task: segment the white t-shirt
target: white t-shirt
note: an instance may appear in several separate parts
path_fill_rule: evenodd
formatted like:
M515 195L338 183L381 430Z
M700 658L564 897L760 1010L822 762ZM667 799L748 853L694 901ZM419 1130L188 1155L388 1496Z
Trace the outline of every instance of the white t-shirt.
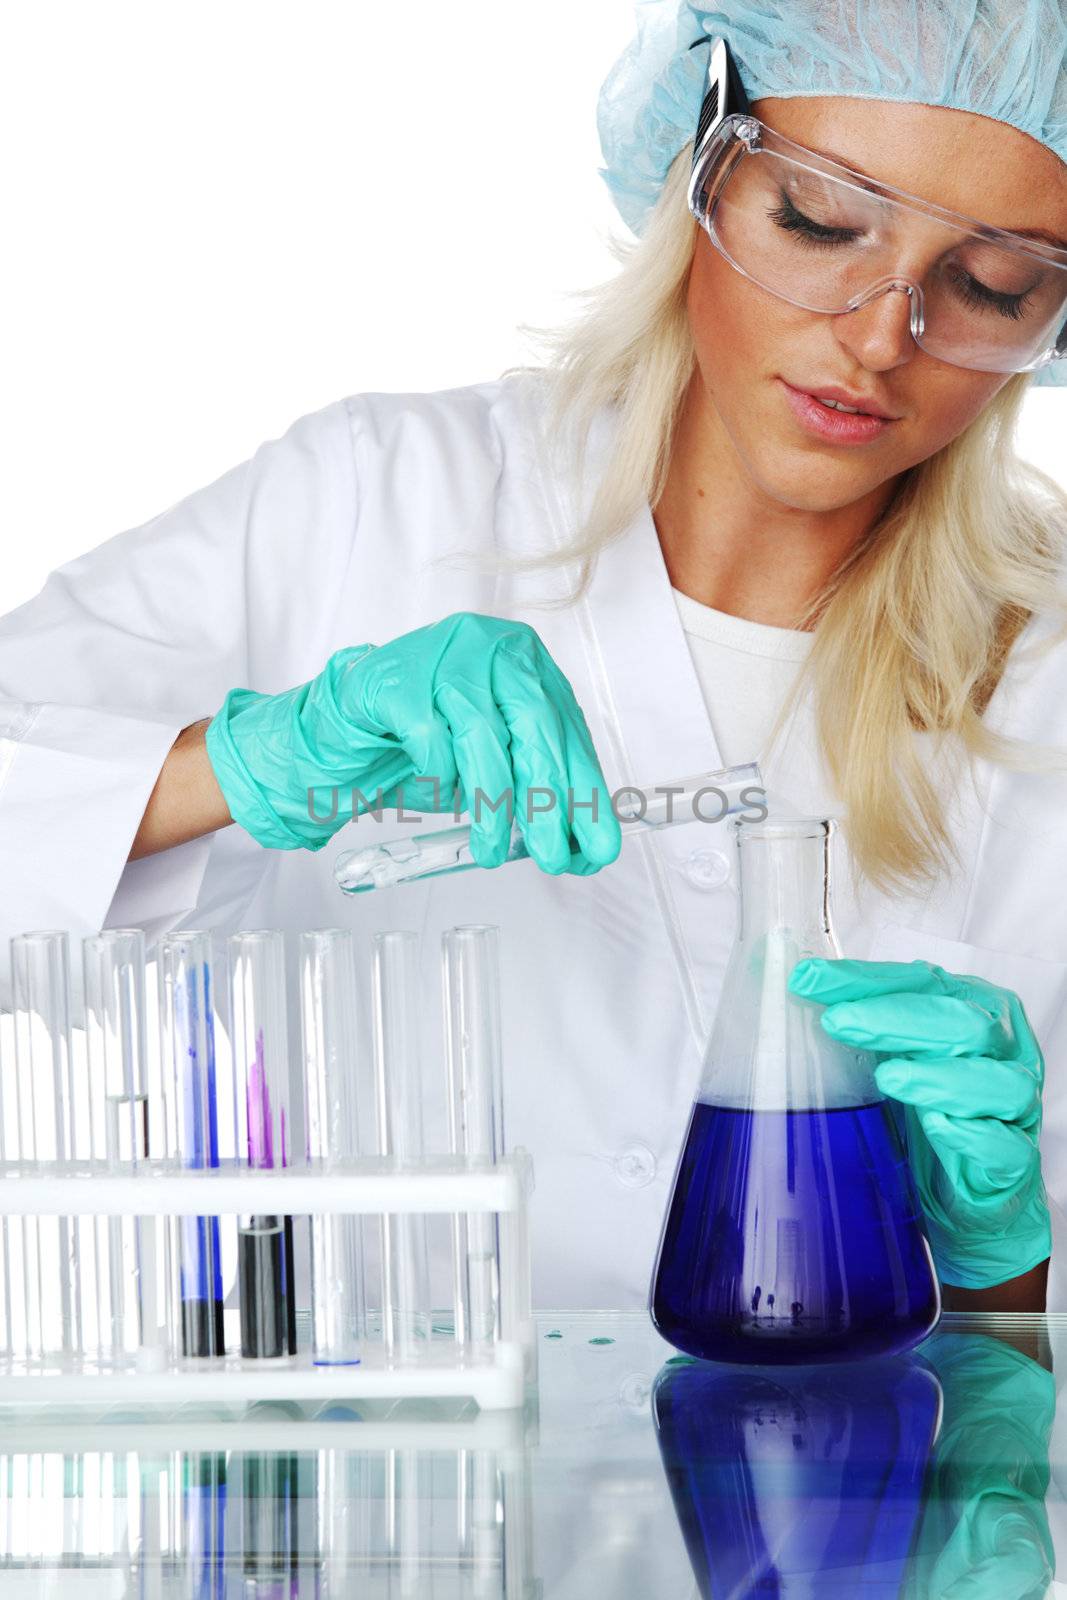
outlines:
M723 760L730 765L767 759L767 742L783 702L814 642L814 633L791 630L749 621L704 605L672 587L672 592Z

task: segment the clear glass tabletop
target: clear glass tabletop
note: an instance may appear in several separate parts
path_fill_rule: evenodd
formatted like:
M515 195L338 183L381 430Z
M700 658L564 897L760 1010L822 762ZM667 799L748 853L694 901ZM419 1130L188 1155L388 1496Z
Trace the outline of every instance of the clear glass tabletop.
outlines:
M1067 1592L1055 1579L1058 1549L1067 1573L1067 1398L1057 1418L1057 1388L1067 1370L1067 1317L949 1317L917 1352L893 1362L799 1368L731 1368L678 1358L641 1314L589 1313L538 1318L539 1387L524 1413L480 1413L470 1404L184 1406L170 1410L25 1407L0 1411L0 1598L156 1597L160 1600L283 1600L424 1596L447 1600L665 1600L875 1596L924 1600L1034 1600Z

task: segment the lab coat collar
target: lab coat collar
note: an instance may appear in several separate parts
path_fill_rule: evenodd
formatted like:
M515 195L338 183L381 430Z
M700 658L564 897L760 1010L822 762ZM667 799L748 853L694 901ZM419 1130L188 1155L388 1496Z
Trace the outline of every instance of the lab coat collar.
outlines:
M720 769L724 765L674 598L651 509L643 505L628 530L601 553L588 597L588 607L603 658L606 676L625 714L621 732L627 780L646 786Z
M571 612L582 642L584 671L580 685L578 660L568 661L575 687L588 716L609 790L632 785L649 788L721 769L723 762L673 595L651 511L647 503L638 509L629 527L598 553L588 590ZM698 845L692 834L710 831L692 820L678 828L646 836L647 884L662 920L663 936L672 952L696 1057L703 1051L735 922L733 901L719 897L712 903L683 880L685 860ZM596 419L587 440L585 481L580 495L541 459L540 479L558 547L574 540L610 454L616 420L609 411ZM559 578L572 588L578 578L576 562L560 569ZM716 848L730 848L716 838Z
M611 789L632 783L646 787L722 768L723 763L690 650L679 618L651 509L645 502L624 532L599 551L588 591L576 608L603 745L597 748ZM573 540L583 522L599 479L609 462L617 424L615 413L607 409L594 420L586 445L586 474L580 493L547 465L539 430L535 426L542 482L551 511L557 547ZM567 585L577 581L577 563L563 569Z

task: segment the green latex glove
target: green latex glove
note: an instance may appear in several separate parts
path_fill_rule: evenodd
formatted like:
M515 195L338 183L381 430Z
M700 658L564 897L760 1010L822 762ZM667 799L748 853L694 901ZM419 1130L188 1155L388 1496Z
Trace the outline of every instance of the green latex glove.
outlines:
M931 963L809 959L797 963L788 981L791 992L826 1005L820 1024L833 1037L853 1047L889 1053L874 1071L879 1090L904 1104L908 1153L920 1194L935 1262L943 1282L964 1287L989 1287L1019 1276L1051 1255L1051 1232L1038 1151L1044 1061L1017 994L976 977L954 975Z
M924 1512L905 1595L906 1600L1044 1600L1054 1575L1054 1551L1044 1503L1049 1481L1048 1448L1057 1395L1052 1374L1006 1342L979 1334L937 1333L922 1346L922 1355L936 1371L943 1390L944 1412L934 1463L924 1488Z
M494 811L489 803L509 793L529 854L545 872L591 874L616 859L622 836L586 722L568 681L530 625L463 611L377 647L365 644L335 651L315 679L275 695L233 688L205 732L208 756L233 818L265 848L319 850L357 812L381 805L419 811L467 810L480 789L484 796L471 820L471 850L479 866L497 867L507 856L512 826L505 803ZM337 815L331 818L333 790L338 791ZM573 827L568 816L568 790L572 793Z

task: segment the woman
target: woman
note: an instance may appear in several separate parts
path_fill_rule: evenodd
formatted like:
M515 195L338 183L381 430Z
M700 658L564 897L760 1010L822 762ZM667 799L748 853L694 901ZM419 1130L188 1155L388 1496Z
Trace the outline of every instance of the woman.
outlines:
M1063 762L1013 756L1012 738L1064 750L1061 571L1067 503L1055 484L1012 457L1011 430L1030 381L1064 381L1055 339L1067 326L1066 258L1032 232L1067 238L1065 23L1053 4L883 7L874 25L866 8L728 4L644 5L641 35L605 85L600 111L609 183L641 238L543 374L527 372L437 395L354 395L304 419L207 489L53 573L39 596L0 622L6 772L1 794L6 929L141 924L152 938L175 925L417 927L424 933L427 994L435 994L439 931L462 921L502 926L508 1138L534 1152L535 1301L542 1305L639 1306L734 929L736 893L726 831L695 820L622 850L607 792L759 758L769 785L807 813L841 815L849 867L836 910L848 964L809 964L793 977L838 1033L889 1053L882 1088L913 1109L911 1151L949 1304L1042 1307L1052 1241L1039 1158L1043 1056L1067 1044L1067 936L1059 909L1066 853ZM331 871L348 792L446 812L460 799L511 790L533 861L341 902ZM1043 1145L1053 1211L1067 1197L1067 1098L1052 1084ZM700 113L700 155L744 96L755 120L720 146L685 201ZM478 861L500 864L507 812L483 809L473 828ZM791 174L771 216L761 173ZM339 813L308 809L308 791L341 793ZM846 420L816 395L893 420ZM438 1060L436 1012L427 1005L425 1051Z

